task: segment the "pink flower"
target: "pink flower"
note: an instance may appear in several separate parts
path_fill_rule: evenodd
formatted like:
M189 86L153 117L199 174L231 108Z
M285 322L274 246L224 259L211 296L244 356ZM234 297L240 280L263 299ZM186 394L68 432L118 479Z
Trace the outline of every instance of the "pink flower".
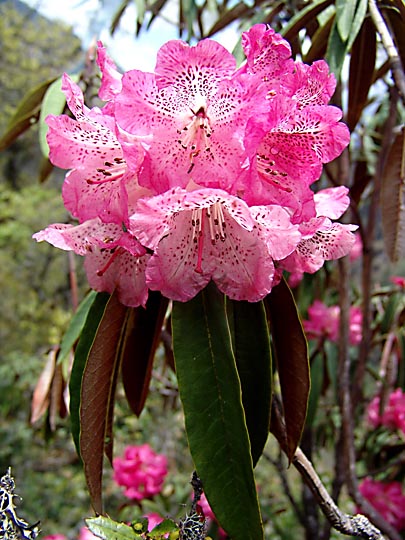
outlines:
M387 404L380 415L380 396L375 396L368 406L367 413L367 417L370 424L375 428L381 425L385 426L390 429L398 429L405 434L405 394L400 387L390 394Z
M339 338L339 332L340 310L339 306L327 306L319 300L315 300L313 304L308 309L309 320L303 320L303 325L308 339L326 338L332 341L337 342ZM349 315L350 319L349 338L351 345L357 345L361 342L362 335L361 331L362 315L361 309L356 306L351 306Z
M145 166L140 172L139 179L141 184L162 193L173 186L185 187L191 179L202 186L220 188L230 190L240 173L244 154L243 140L247 119L267 108L264 89L258 88L259 78L253 77L235 76L236 62L232 54L215 41L206 39L191 47L180 40L171 40L160 48L154 73L146 73L136 70L125 73L122 80L122 90L115 99L115 112L118 125L138 139L147 151Z
M362 255L363 249L363 245L362 241L361 236L358 232L355 235L355 240L352 248L349 254L350 260L351 261L357 260Z
M283 269L295 274L304 272L313 273L320 269L326 260L331 260L339 258L348 254L352 248L355 238L352 232L358 228L354 225L346 225L330 221L340 217L349 205L348 191L347 187L342 187L323 189L313 196L315 206L316 216L300 223L299 229L302 235L302 239L294 252L283 260L280 265Z
M167 460L166 456L155 453L147 443L139 446L126 446L123 457L116 457L113 461L114 473L113 478L117 484L125 487L125 495L129 498L138 501L145 499L151 498L161 492L163 483L167 472Z
M390 281L394 284L398 286L402 289L405 289L405 277L399 276L392 276L391 278L390 276Z
M405 530L405 495L402 490L401 482L382 482L366 477L359 486L359 489L362 494L371 504L384 518L390 524L399 531Z
M161 515L156 512L151 512L146 514L145 515L145 516L148 520L148 532L149 532L156 526L161 523L164 519Z
M174 300L186 301L196 295L212 279L222 292L234 299L257 301L263 298L272 288L274 272L273 260L282 259L295 248L300 238L297 228L291 224L288 213L282 207L249 207L241 200L221 190L205 189L190 191L175 188L168 192L148 199L139 200L136 212L131 218L131 230L141 243L154 251L146 270L147 286L153 290L160 290L162 294Z
M213 521L213 522L218 523L214 513L211 508L207 499L205 493L203 493L200 499L199 504L206 519L208 523L208 527L209 527L209 523ZM218 532L217 532L219 540L226 538L227 538L227 535L225 531L220 527L218 527Z
M47 138L50 149L49 158L55 166L72 170L67 174L62 190L65 207L81 221L98 217L107 222L126 222L132 194L139 188L136 175L137 165L143 158L143 151L139 145L133 144L126 153L135 169L130 171L125 160L122 147L115 134L115 121L108 111L96 108L90 110L84 104L83 94L78 86L65 74L62 79L62 89L66 96L69 107L77 119L75 120L65 115L57 116L49 115L46 119L49 128Z
M145 269L149 256L144 248L132 234L123 231L122 227L114 223L102 223L98 217L76 226L65 224L54 224L32 236L38 241L46 241L61 249L72 250L77 254L85 256L85 268L90 286L97 291L105 291L111 293L116 289L121 303L134 307L146 304L148 293L145 280Z
M86 526L82 526L84 527L81 527L79 533L78 540L96 540L98 537L93 534Z

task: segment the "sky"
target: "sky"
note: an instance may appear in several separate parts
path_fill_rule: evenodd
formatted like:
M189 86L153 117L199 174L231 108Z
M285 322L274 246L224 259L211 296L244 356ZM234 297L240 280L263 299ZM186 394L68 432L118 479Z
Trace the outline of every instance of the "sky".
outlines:
M178 39L177 28L160 17L156 19L149 30L141 33L138 39L134 37L136 10L134 1L129 5L114 36L110 35L109 28L118 4L116 0L44 0L22 0L27 4L36 9L47 18L61 20L73 27L75 34L81 39L85 50L95 38L100 39L107 48L109 54L123 70L136 69L147 71L153 71L157 51L161 45L170 39ZM230 50L235 46L237 39L236 33L232 29L228 29L220 34L215 38ZM168 19L176 20L176 3L172 2L165 9L165 15Z

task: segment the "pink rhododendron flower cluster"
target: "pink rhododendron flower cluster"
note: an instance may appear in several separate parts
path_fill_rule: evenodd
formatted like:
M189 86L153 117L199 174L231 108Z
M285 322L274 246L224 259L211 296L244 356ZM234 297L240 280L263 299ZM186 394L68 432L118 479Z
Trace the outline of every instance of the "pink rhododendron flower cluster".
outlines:
M391 429L397 429L401 431L405 434L405 394L400 387L389 394L388 402L380 415L380 396L375 396L367 408L367 418L369 423L375 428L381 425L385 426Z
M400 482L383 482L366 477L360 484L359 487L360 492L383 517L389 523L397 530L401 531L405 529L405 496Z
M167 459L165 455L155 453L151 447L147 444L136 446L127 446L122 457L115 457L113 461L114 472L113 477L114 481L119 485L125 487L125 496L136 501L151 498L161 492L164 480L168 472L167 465Z
M390 279L390 281L394 284L398 286L402 289L405 289L405 277L401 276L392 276Z
M60 248L85 255L85 265L90 285L98 291L117 292L122 303L129 306L145 305L149 290L157 290L170 299L187 301L213 280L222 292L237 300L259 301L279 282L283 270L299 274L316 271L328 260L347 255L353 246L355 226L336 223L349 205L348 189L342 186L314 192L310 186L320 178L323 164L335 159L349 143L349 131L341 121L341 110L328 104L335 88L335 79L324 60L308 65L292 60L290 44L266 25L258 24L242 35L242 43L247 62L238 69L233 56L217 42L206 38L193 47L179 40L169 41L158 50L155 72L148 73L136 69L120 74L100 43L98 49L98 63L103 75L99 96L107 103L101 108L86 108L81 89L64 74L62 88L75 119L64 115L47 117L50 159L54 165L68 170L63 187L64 205L80 225L55 224L34 235L37 241L45 240Z
M303 321L304 329L308 339L316 339L325 338L338 343L339 335L340 311L340 307L336 305L329 307L319 300L315 300L313 304L308 309L308 313L309 319ZM362 313L360 308L356 306L351 306L349 314L349 340L352 345L357 345L361 342L362 336Z

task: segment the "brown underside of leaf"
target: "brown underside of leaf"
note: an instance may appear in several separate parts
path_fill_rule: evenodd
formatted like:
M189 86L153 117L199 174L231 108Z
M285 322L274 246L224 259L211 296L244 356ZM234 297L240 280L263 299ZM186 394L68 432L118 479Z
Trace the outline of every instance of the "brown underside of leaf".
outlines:
M102 513L102 480L103 458L106 442L106 435L115 393L115 388L119 363L118 352L122 336L122 331L127 315L128 308L119 303L116 292L114 293L108 302L96 336L89 354L83 374L81 389L80 425L80 452L83 462L86 479L93 507L96 513ZM106 444L112 444L111 440Z
M347 123L350 131L353 131L356 125L359 120L366 102L371 84L372 84L376 57L376 33L374 25L370 18L366 17L359 33L352 47L350 64L349 79L349 94Z
M121 370L124 388L127 399L132 411L139 416L143 409L148 392L155 353L160 340L162 327L168 304L168 300L159 293L151 291L145 308L141 307L131 310L125 329L125 340L122 352Z
M277 437L282 448L290 462L300 441L305 422L310 388L310 374L308 356L307 343L292 294L286 282L282 280L265 299L265 306L270 322L270 327L281 391L281 398L284 415L285 433L279 433L282 427L270 425L270 430L278 433Z
M401 131L396 137L392 145L387 158L382 177L381 199L382 219L384 242L386 252L390 259L394 262L405 256L405 128L403 127Z

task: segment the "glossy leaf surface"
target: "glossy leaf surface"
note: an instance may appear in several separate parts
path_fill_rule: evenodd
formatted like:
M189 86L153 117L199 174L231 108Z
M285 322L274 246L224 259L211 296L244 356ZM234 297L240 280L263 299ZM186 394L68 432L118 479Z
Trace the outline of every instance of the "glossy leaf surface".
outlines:
M234 353L242 390L242 399L250 441L253 464L255 465L262 454L268 435L270 419L271 392L272 382L271 357L270 343L265 310L262 302L254 303L227 300L227 310L232 332Z
M263 530L254 479L249 440L241 398L241 388L231 344L231 340L226 316L223 296L211 285L187 303L174 303L172 317L173 345L180 395L184 408L186 428L191 454L209 502L221 525L234 540L259 540L263 538Z

